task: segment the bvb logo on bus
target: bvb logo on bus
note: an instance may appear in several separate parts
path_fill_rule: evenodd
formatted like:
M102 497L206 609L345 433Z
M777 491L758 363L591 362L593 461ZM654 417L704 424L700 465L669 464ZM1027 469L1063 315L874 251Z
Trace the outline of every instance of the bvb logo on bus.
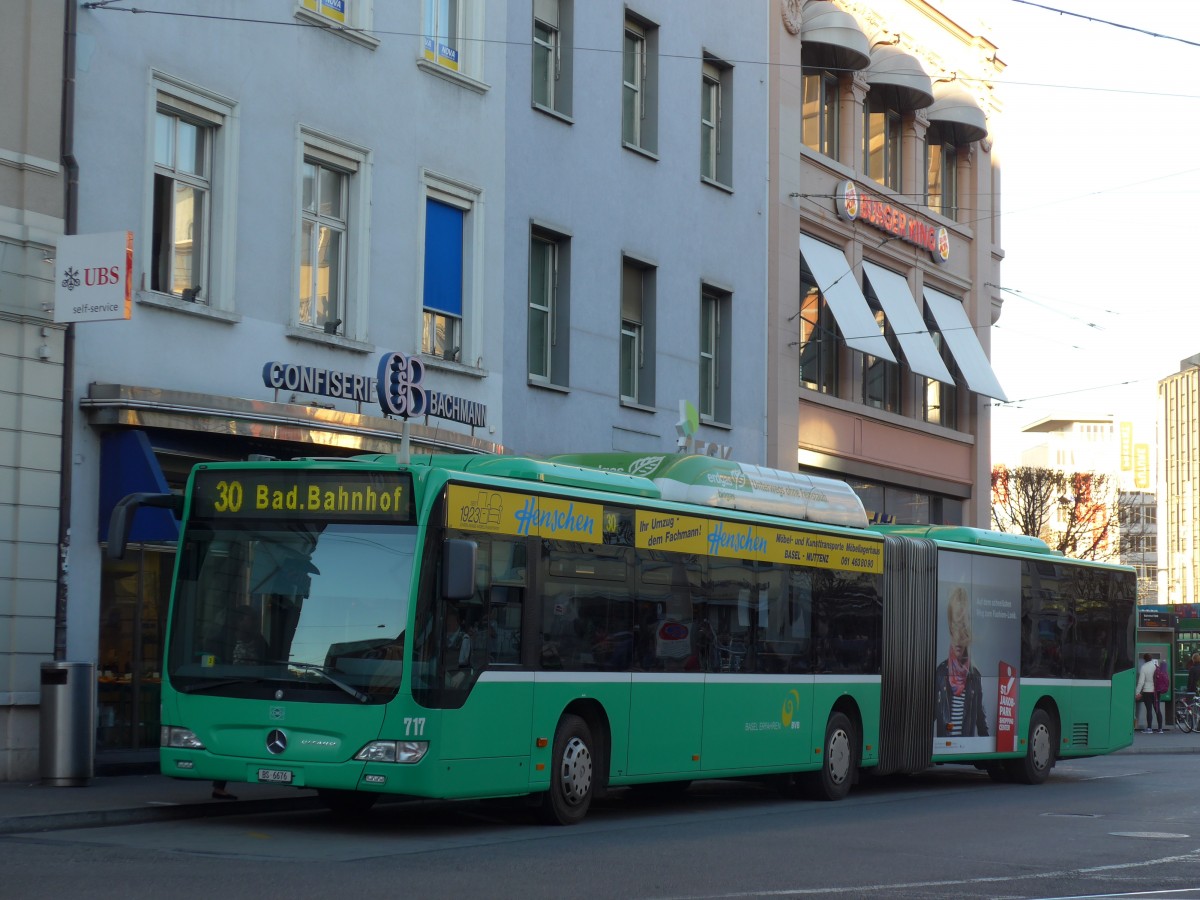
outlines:
M800 703L800 699L798 691L794 689L788 693L784 700L781 713L781 717L784 728L789 728L793 727L792 722L794 716L798 710ZM794 727L799 728L798 721Z

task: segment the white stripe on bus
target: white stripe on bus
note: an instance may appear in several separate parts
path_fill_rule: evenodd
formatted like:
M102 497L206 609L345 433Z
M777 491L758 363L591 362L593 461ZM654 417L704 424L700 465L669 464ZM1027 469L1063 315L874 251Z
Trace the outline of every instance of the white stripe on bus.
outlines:
M880 675L836 675L830 674L808 675L728 673L639 673L532 671L510 671L489 669L480 674L478 682L519 683L629 683L652 684L656 683L769 684L789 685L794 684L880 684Z

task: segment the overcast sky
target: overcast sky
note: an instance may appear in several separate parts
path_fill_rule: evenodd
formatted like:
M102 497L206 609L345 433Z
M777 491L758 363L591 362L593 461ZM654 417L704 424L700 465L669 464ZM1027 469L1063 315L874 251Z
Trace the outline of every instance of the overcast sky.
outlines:
M1018 461L1011 455L1037 441L1019 430L1042 416L1110 414L1144 424L1135 440L1153 442L1155 382L1179 370L1179 360L1200 352L1200 296L1196 270L1200 262L1200 77L1200 5L1193 0L1145 0L1135 3L1100 0L1064 0L1044 5L1119 23L1128 29L1065 15L1012 0L975 0L961 4L984 19L1007 67L996 89L1005 109L993 128L1002 176L1002 282L1005 305L992 337L992 363L1011 402L994 410L994 461Z

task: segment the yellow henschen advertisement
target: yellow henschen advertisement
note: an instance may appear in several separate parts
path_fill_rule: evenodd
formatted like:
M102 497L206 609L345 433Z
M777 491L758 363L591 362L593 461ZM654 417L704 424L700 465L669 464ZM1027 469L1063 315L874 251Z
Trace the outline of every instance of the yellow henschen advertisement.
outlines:
M450 485L447 491L447 527L519 536L533 536L598 543L602 543L602 505L561 498L542 497L495 490L477 486Z

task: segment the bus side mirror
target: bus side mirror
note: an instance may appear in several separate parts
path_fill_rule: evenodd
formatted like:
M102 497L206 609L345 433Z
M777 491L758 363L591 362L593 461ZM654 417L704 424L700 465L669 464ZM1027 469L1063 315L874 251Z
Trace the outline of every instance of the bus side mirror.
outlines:
M475 590L475 575L477 551L477 544L473 541L458 539L448 539L443 542L442 561L442 597L447 600L465 600L473 597Z
M144 492L130 494L123 498L114 506L110 519L106 557L112 560L118 560L123 558L136 511L143 506L169 509L178 520L181 516L183 509L183 497L172 493L165 494Z

